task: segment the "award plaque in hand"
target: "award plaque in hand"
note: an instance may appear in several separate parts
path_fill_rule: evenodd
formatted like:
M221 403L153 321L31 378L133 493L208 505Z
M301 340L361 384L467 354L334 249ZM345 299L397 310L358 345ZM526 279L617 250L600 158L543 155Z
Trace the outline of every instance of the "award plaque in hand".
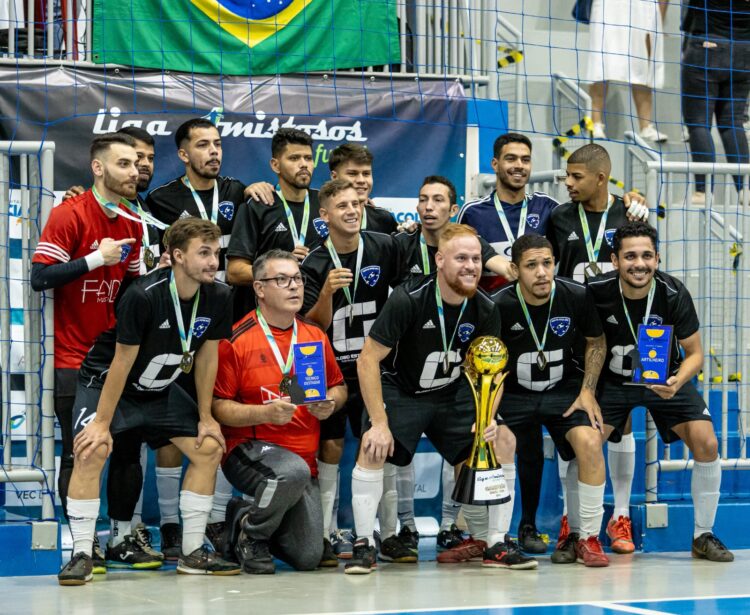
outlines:
M632 381L624 384L639 385L651 385L655 384L665 385L670 376L670 370L673 329L672 325L638 325L638 343L629 354L631 359Z
M493 444L483 439L483 432L494 418L493 405L507 373L502 374L498 382L494 382L496 375L502 372L508 361L507 347L498 338L490 336L482 336L472 342L467 352L464 368L464 373L471 387L475 403L476 417L474 442L470 456L461 469L451 498L460 503L481 505L500 504L510 501L510 497L502 468L496 459Z

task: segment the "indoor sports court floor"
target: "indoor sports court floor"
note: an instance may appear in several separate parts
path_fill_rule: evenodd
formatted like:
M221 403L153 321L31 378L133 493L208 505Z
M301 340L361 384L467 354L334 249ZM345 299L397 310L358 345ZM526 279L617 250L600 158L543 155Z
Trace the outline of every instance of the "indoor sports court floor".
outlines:
M610 568L587 569L580 565L551 565L548 556L541 559L538 571L510 571L482 568L478 562L454 566L437 565L435 561L422 561L418 565L381 564L379 570L367 576L344 576L342 567L298 574L280 565L276 575L211 578L176 575L174 567L154 572L118 571L95 577L93 582L83 587L60 587L54 576L0 578L0 612L4 615L51 615L56 614L97 615L187 613L192 615L313 614L402 614L415 613L449 615L614 615L625 613L648 615L672 614L731 615L750 613L750 551L737 551L732 565L693 560L688 553L664 553L612 556ZM420 557L434 560L434 540L420 542Z

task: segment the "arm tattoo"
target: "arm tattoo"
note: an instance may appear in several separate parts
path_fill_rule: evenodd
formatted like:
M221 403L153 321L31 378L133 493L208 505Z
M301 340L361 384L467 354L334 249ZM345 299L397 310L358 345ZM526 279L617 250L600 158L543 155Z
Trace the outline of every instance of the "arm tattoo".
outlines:
M606 355L606 343L605 336L602 335L596 338L587 338L585 357L585 371L583 381L583 387L595 392L597 383Z

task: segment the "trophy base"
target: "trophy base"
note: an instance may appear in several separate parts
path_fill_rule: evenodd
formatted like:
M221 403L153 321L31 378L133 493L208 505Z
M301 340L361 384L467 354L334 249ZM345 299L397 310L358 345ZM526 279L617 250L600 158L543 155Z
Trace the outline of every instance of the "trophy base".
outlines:
M511 495L508 490L503 471L501 467L483 470L470 468L465 465L461 468L452 496L453 500L462 504L489 505L503 504L511 500Z

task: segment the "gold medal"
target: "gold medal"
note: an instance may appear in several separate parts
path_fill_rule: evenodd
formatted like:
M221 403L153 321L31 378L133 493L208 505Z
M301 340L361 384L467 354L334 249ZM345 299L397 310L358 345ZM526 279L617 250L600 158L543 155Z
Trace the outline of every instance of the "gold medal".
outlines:
M144 253L144 262L147 268L148 269L152 269L155 264L155 257L153 251L147 246Z
M190 373L192 369L193 365L193 356L188 352L184 352L180 364L180 369L186 374Z
M584 275L587 280L595 277L602 274L602 272L600 268L598 263L594 262L589 262L584 269Z
M282 395L287 396L291 393L290 392L292 381L291 377L287 375L284 375L279 385L279 390Z
M349 326L351 327L353 323L354 315L353 310L353 306L350 304L347 309L348 311L348 316Z
M544 371L547 366L547 360L545 355L543 351L539 351L538 353L536 362L538 367L541 371Z
M449 367L450 367L448 357L446 353L443 360L443 366L444 374L448 375Z

